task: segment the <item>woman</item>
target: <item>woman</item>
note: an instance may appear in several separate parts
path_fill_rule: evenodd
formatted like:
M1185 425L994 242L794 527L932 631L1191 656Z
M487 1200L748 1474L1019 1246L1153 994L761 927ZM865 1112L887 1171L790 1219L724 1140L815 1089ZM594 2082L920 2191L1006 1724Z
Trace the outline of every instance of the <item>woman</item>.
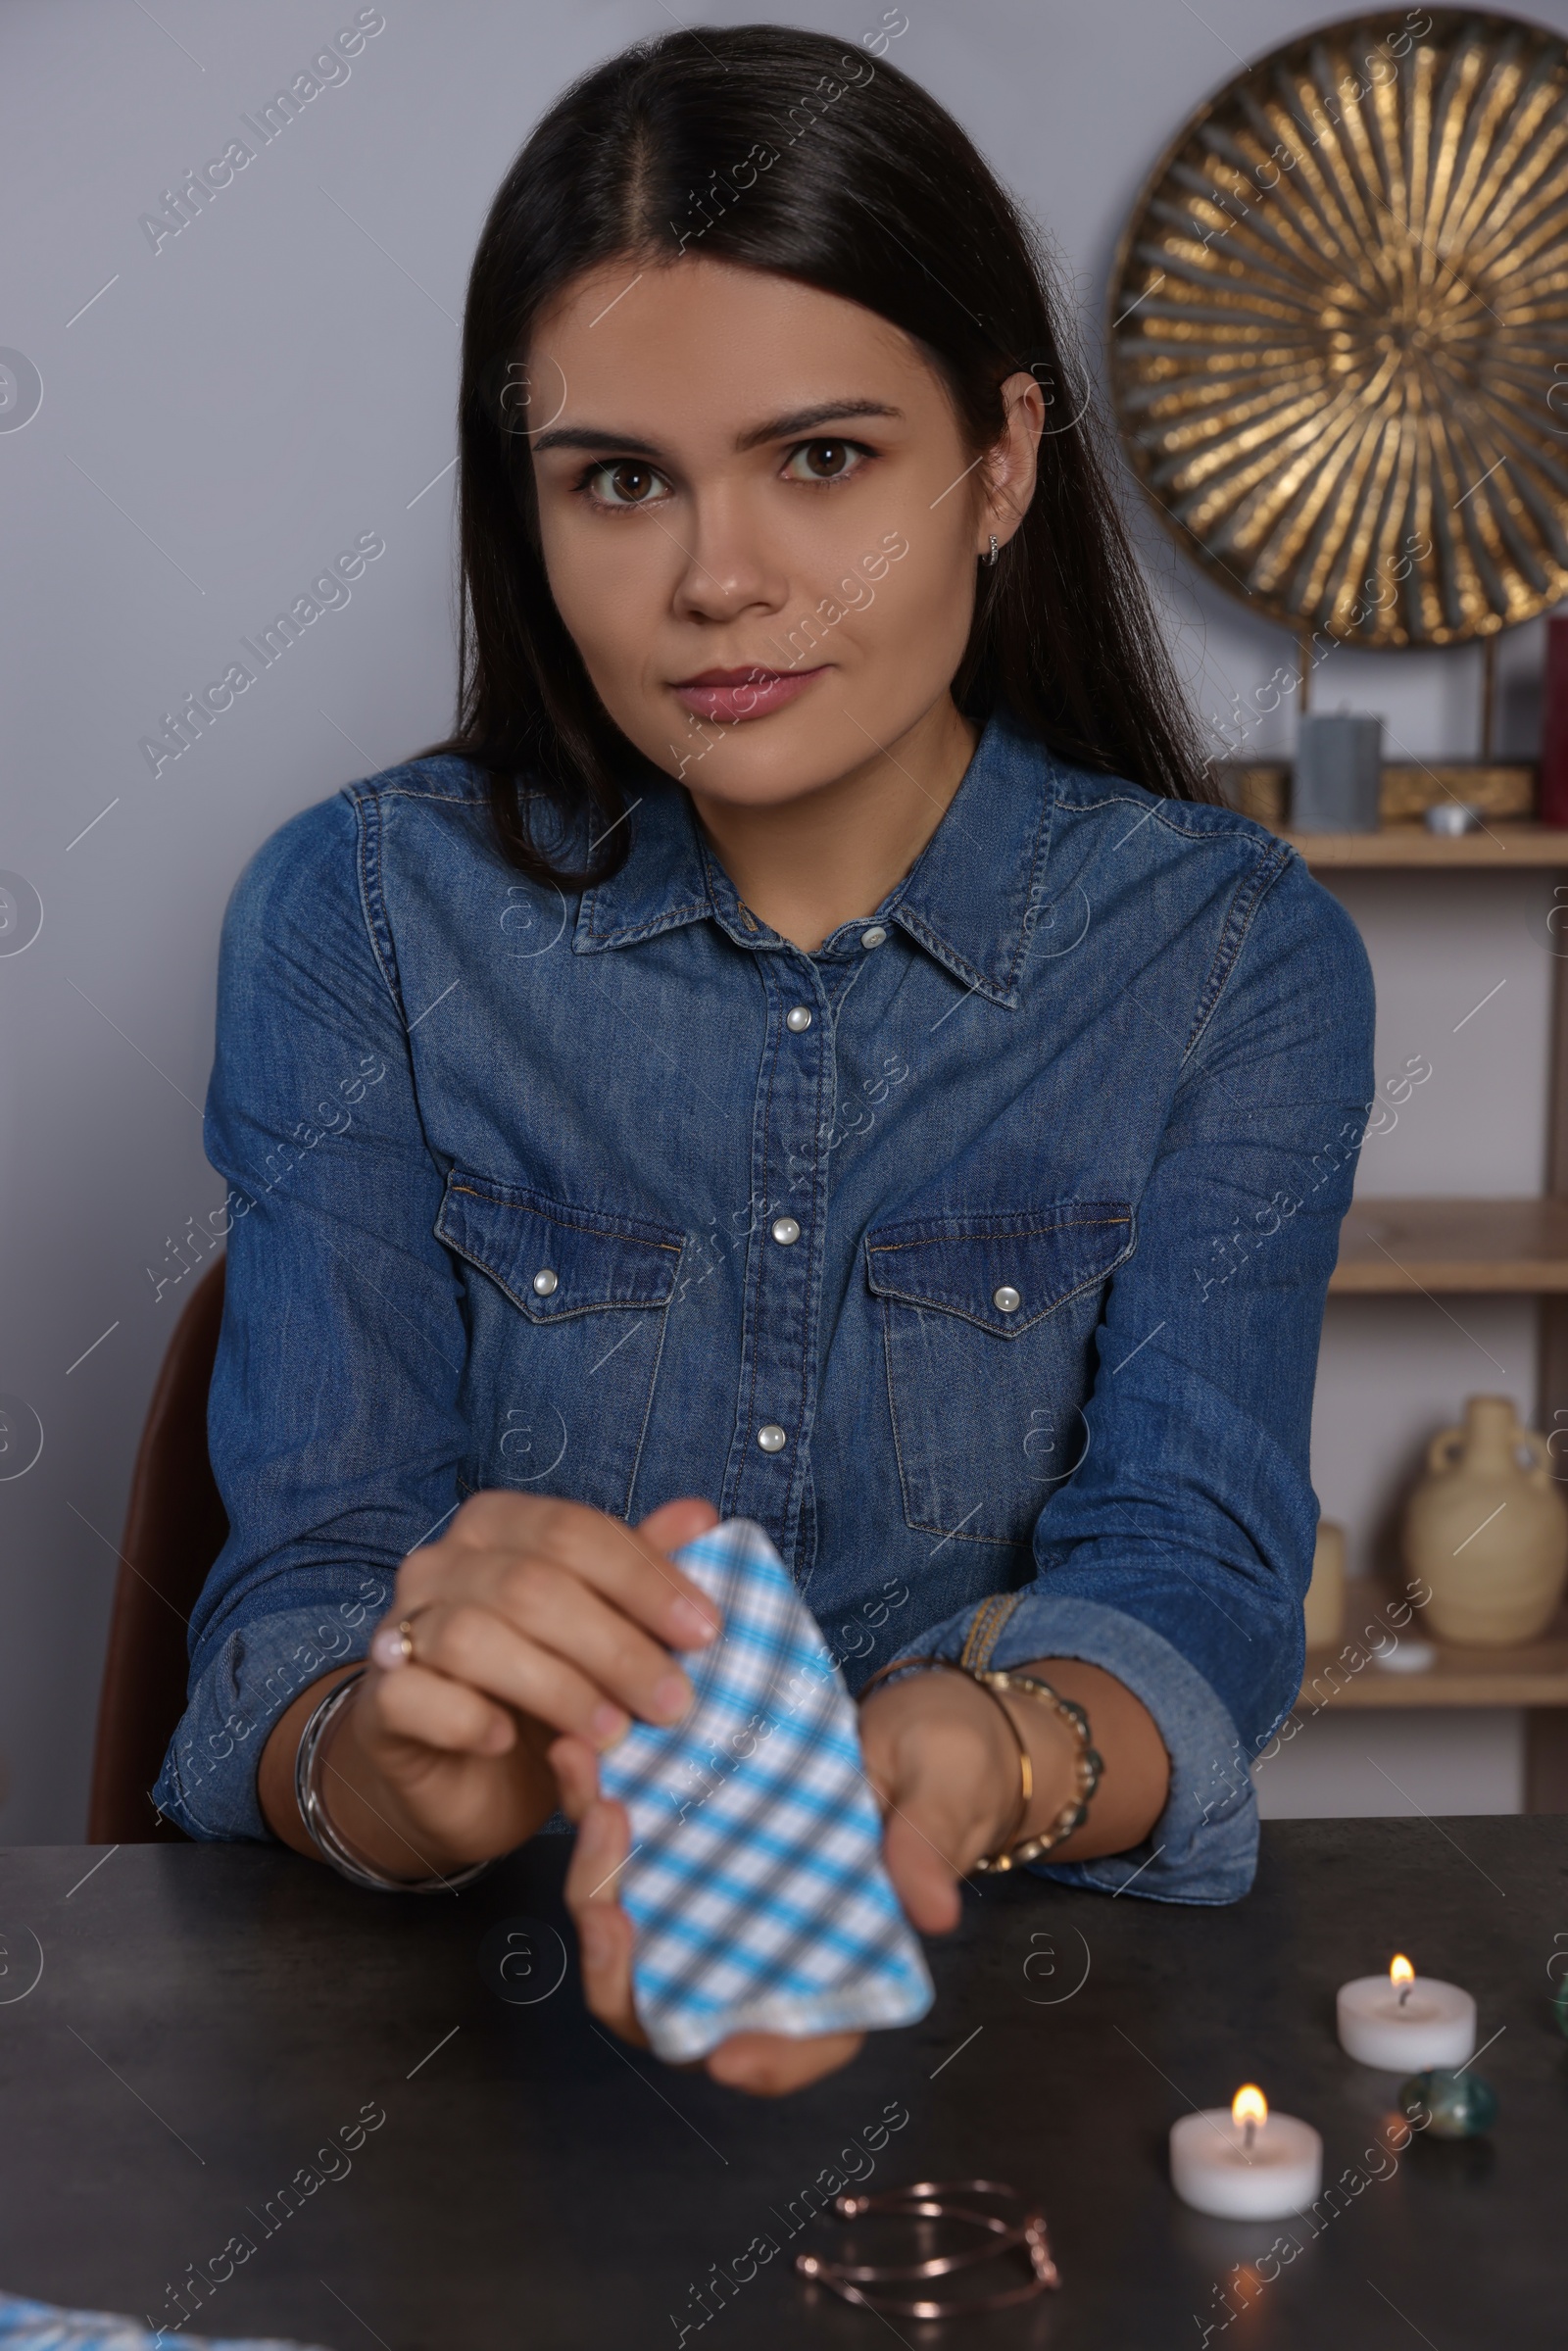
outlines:
M1354 929L1289 849L1208 791L1019 218L955 122L887 62L810 34L757 26L673 33L596 70L555 105L518 156L485 225L468 291L461 409L466 682L456 737L285 824L241 880L225 926L208 1150L232 1186L228 1291L210 1434L232 1531L193 1620L190 1702L155 1795L194 1837L274 1837L371 1884L438 1885L518 1845L564 1806L579 1832L567 1883L593 2012L633 2037L629 1925L614 1896L626 1817L597 1794L597 1757L632 1720L676 1721L691 1693L675 1656L713 1638L713 1611L669 1554L718 1516L756 1519L777 1545L856 1690L893 1883L921 1931L956 1923L958 1874L1004 1847L1083 1885L1221 1903L1250 1885L1256 1830L1247 1766L1296 1694L1315 1513L1306 1449L1320 1314L1371 1085L1369 978ZM708 2061L716 2079L785 2089L844 2061L855 2042L738 2036ZM1072 1704L974 1680L983 1667L1025 1669ZM960 1667L880 1674L905 1653Z

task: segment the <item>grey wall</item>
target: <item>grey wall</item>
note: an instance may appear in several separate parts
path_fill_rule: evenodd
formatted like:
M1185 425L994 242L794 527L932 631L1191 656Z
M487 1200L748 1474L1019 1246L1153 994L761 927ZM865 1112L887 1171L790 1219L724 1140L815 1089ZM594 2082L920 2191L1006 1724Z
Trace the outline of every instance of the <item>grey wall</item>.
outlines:
M289 813L446 731L453 692L452 416L463 283L491 192L543 104L587 63L672 22L658 1L384 0L384 30L186 226L155 247L140 218L241 132L241 124L359 13L352 0L11 0L0 20L0 185L9 233L0 338L42 377L42 406L0 438L6 710L0 867L24 880L0 907L0 1391L10 1396L0 1485L0 1837L13 1841L79 1837L105 1627L129 1471L154 1374L190 1283L191 1242L223 1196L200 1150L217 934L226 893L250 851ZM908 0L891 58L935 88L1049 226L1092 336L1115 235L1148 166L1191 107L1249 57L1330 14L1271 0ZM1541 1181L1545 976L1535 883L1502 881L1419 902L1387 881L1346 891L1372 946L1384 1002L1379 1072L1424 1050L1436 1070L1414 1115L1364 1172L1369 1189L1532 1191ZM1325 1501L1364 1543L1417 1438L1493 1374L1470 1346L1407 1309L1331 1328L1316 1474ZM1393 739L1418 754L1474 751L1477 672L1470 655L1387 660L1336 654L1317 674L1318 701L1385 710ZM1150 554L1200 709L1224 712L1291 657L1285 634L1218 597L1152 532ZM221 678L239 648L366 532L386 542L351 592L156 777L138 746L188 694ZM1475 1326L1529 1405L1526 1310L1494 1306ZM1523 630L1504 649L1508 722L1527 737L1540 632ZM884 22L880 0L772 12L858 40ZM1253 733L1258 753L1288 749L1289 706ZM1461 1036L1450 1026L1500 976L1508 986ZM0 424L24 413L28 378L17 381ZM1532 12L1568 30L1568 0ZM757 9L712 7L712 21L746 21Z

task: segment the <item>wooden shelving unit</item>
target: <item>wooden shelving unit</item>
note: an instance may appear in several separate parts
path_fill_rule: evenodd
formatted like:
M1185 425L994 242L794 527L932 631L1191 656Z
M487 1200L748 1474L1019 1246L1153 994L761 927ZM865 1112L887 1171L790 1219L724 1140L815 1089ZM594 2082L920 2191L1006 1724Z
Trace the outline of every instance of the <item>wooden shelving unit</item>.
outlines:
M1547 1430L1568 1426L1568 927L1565 923L1564 953L1555 964L1546 1189L1541 1199L1376 1198L1355 1201L1346 1219L1331 1293L1336 1296L1429 1297L1474 1294L1535 1296L1540 1311L1539 1424ZM1526 1724L1526 1809L1568 1814L1568 1612L1566 1608L1544 1637L1506 1650L1439 1645L1435 1664L1423 1673L1390 1673L1371 1661L1348 1671L1342 1650L1308 1653L1298 1708L1303 1711L1517 1706ZM1485 815L1482 829L1458 836L1433 835L1419 822L1390 822L1373 834L1284 833L1315 872L1562 871L1568 881L1568 829ZM1347 1641L1354 1652L1354 1607L1347 1615Z
M1568 1814L1568 1609L1563 1610L1542 1638L1525 1645L1481 1649L1438 1642L1435 1663L1423 1672L1390 1672L1367 1657L1367 1644L1357 1640L1362 1626L1377 1623L1378 1595L1374 1594L1359 1615L1355 1605L1347 1608L1347 1641L1337 1649L1308 1651L1296 1709L1298 1718L1310 1719L1321 1712L1483 1708L1517 1708L1523 1712L1525 1728L1525 1810L1534 1813ZM1355 1665L1357 1651L1367 1661Z
M1354 1202L1342 1227L1339 1259L1329 1287L1334 1295L1568 1294L1568 1199L1371 1198Z
M1568 1613L1565 1609L1540 1640L1513 1647L1479 1648L1438 1643L1437 1662L1424 1672L1391 1672L1372 1662L1351 1673L1336 1650L1308 1651L1298 1704L1307 1710L1324 1705L1353 1709L1568 1706ZM1346 1616L1354 1641L1356 1618L1353 1608ZM1365 1613L1367 1623L1374 1622L1377 1601ZM1418 1632L1418 1621L1412 1618L1410 1634Z
M1429 833L1421 823L1388 824L1375 833L1283 833L1313 870L1491 868L1519 870L1568 866L1568 829L1528 822L1484 818L1484 829L1452 837Z

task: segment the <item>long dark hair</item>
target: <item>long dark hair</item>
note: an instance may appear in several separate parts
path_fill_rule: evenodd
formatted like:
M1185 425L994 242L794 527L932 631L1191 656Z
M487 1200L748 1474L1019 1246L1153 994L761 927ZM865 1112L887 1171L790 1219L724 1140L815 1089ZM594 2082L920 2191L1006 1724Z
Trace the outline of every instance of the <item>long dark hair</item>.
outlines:
M1033 504L995 565L982 567L972 630L952 690L960 710L981 724L1000 706L1065 759L1182 800L1216 798L1123 524L1085 383L1059 344L1037 241L963 131L925 90L881 58L808 31L762 24L681 29L636 45L579 78L546 114L513 164L484 223L467 287L460 408L462 600L457 731L431 751L464 755L489 773L493 819L505 857L523 873L577 882L611 872L625 855L627 791L650 767L606 713L551 597L540 549L528 431L549 423L550 408L523 379L522 361L536 318L568 280L613 257L656 263L687 252L789 276L871 310L916 339L943 373L970 449L991 448L1004 427L999 385L1012 372L1032 369L1049 400Z

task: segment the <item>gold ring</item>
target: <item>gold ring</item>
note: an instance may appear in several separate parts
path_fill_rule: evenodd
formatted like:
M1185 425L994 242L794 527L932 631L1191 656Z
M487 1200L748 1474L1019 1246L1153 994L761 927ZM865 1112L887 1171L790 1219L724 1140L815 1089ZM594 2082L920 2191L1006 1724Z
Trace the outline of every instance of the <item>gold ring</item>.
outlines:
M416 1661L413 1634L413 1616L406 1616L392 1628L382 1625L371 1638L370 1650L372 1661L385 1670L394 1670Z

